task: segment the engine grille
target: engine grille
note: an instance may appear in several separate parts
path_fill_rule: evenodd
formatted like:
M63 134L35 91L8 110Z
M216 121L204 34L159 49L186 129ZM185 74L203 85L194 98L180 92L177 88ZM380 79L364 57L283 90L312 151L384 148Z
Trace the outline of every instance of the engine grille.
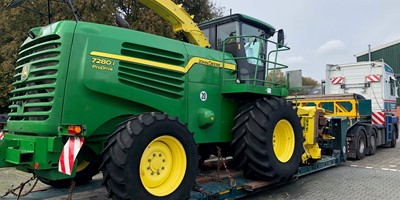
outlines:
M41 121L48 119L51 111L56 89L56 84L59 60L61 52L61 43L59 35L48 35L25 44L21 48L17 62L15 81L12 85L16 88L11 92L13 96L10 100L11 101L10 110L10 120L18 121L22 120ZM29 68L28 73L22 71L24 67Z
M120 61L118 76L121 83L147 92L156 94L175 99L179 99L183 97L184 89L184 74L150 66L143 64ZM178 66L185 63L184 56L178 53L165 50L159 49L138 45L139 44L123 43L121 51L122 55L133 57Z

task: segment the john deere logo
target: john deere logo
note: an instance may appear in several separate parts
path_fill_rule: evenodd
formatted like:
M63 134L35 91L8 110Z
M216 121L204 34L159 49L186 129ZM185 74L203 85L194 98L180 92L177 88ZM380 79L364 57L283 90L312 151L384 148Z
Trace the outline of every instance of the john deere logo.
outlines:
M28 78L30 70L30 65L26 64L25 66L24 64L21 74L21 81L24 81Z

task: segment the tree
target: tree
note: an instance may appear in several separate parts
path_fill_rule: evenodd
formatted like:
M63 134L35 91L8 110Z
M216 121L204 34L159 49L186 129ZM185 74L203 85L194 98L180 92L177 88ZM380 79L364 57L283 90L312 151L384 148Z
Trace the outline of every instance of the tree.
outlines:
M318 85L318 81L315 80L310 77L302 77L302 80L303 86L316 86Z
M0 0L0 74L0 113L4 113L8 111L8 100L10 97L10 91L14 88L11 84L14 80L13 76L15 73L16 61L18 57L18 53L19 47L26 38L28 30L34 27L43 26L48 23L47 16L19 7L8 10L4 8L11 0ZM114 17L117 10L126 14L127 21L131 24L131 28L137 30L173 38L180 38L179 35L175 35L167 23L152 11L142 6L135 0L81 0L75 2L78 12L85 21L99 23L109 25L115 25L115 21ZM201 22L221 15L221 8L217 8L210 0L176 0L175 2L184 4L184 9L195 16L194 21ZM72 12L67 4L63 1L51 1L52 22L63 20L74 20ZM47 13L47 1L43 0L27 0L23 5L29 8L33 8L43 13Z
M274 70L276 71L272 70L269 70L268 73L267 81L272 82L274 82L280 84L286 84L286 77L284 73L279 69Z
M177 34L174 34L170 25L153 11L143 6L136 1L138 0L117 0L115 5L125 16L126 21L130 24L133 29L150 33L158 35L177 39L181 39L181 35ZM222 8L217 7L209 0L172 0L178 4L183 4L183 7L189 14L194 15L193 21L197 23L203 22L214 18L222 16Z
M298 90L291 90L289 91L289 95L294 95L296 92L297 94L298 95L307 95L319 85L318 82L310 77L306 77L302 76L302 88ZM267 81L272 81L273 79L275 83L282 84L286 84L286 74L284 74L280 69L276 69L274 74L271 70L268 74Z

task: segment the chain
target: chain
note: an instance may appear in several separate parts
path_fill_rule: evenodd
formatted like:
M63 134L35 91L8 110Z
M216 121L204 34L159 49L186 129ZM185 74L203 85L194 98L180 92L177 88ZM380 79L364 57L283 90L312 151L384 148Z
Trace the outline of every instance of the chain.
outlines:
M71 184L70 185L68 197L67 196L66 200L72 200L72 197L74 189L76 185L74 179L71 179Z
M11 190L10 188L5 194L0 197L2 199L9 195L9 194L13 194L13 195L17 196L17 200L21 199L20 198L20 197L25 196L32 192L38 181L36 174L26 181L21 183L18 187L12 188L14 186L11 186ZM23 193L22 192L26 184L27 184L35 180L34 184L32 186L27 192ZM19 190L17 194L16 191L18 190Z
M219 175L221 164L225 169L225 170L227 173L229 179L229 183L231 187L236 187L236 182L230 172L226 164L225 160L222 156L221 152L221 148L218 146L216 146L218 151L218 162L217 175L217 179L220 180L220 175Z

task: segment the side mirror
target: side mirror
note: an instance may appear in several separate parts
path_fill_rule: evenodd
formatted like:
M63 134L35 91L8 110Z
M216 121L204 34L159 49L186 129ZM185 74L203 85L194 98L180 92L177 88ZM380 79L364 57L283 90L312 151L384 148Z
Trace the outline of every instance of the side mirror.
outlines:
M123 16L121 16L117 11L115 14L116 20L116 24L120 27L130 29L130 27L129 23L125 20Z
M279 29L281 30L278 30L278 37L277 35L278 39L277 37L278 48L280 48L284 47L284 40L285 38L283 29Z

